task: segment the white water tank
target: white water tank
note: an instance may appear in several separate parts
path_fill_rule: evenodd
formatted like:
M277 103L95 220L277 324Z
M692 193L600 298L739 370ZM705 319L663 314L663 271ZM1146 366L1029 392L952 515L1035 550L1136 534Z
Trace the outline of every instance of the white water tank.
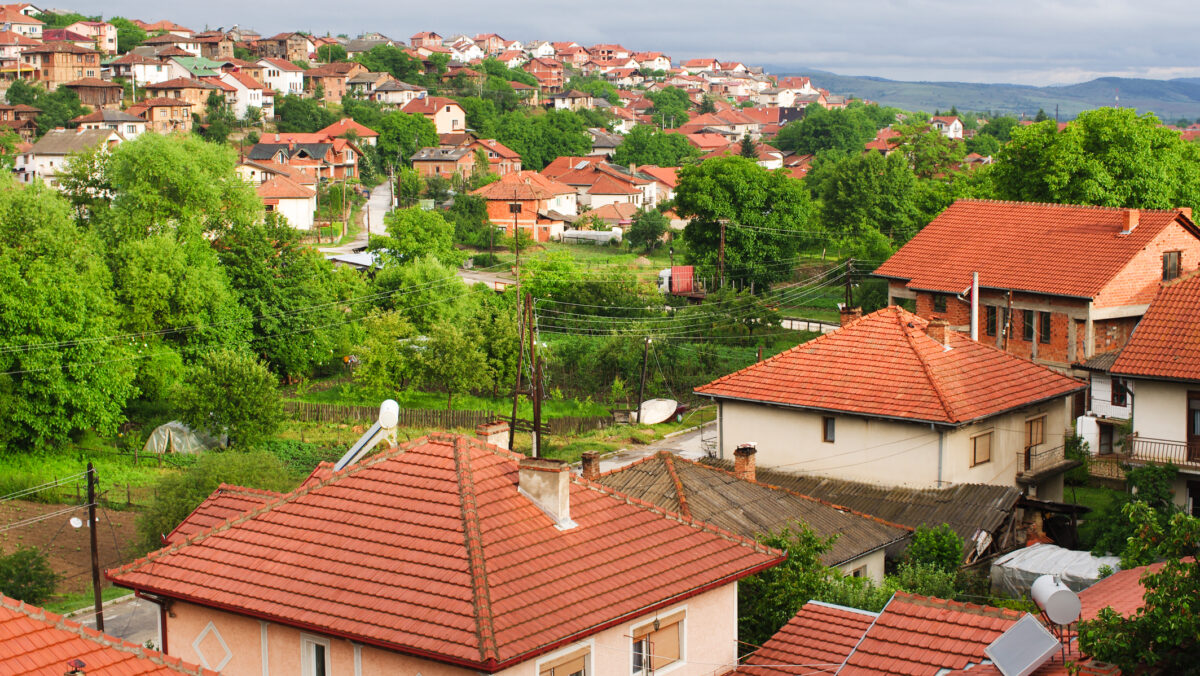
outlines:
M1034 601L1046 614L1053 623L1060 625L1066 625L1076 621L1081 613L1081 603L1079 597L1065 585L1052 575L1042 575L1033 582L1031 589L1031 596Z
M399 408L398 404L395 400L387 399L380 405L379 420L380 427L384 429L393 429L398 425Z

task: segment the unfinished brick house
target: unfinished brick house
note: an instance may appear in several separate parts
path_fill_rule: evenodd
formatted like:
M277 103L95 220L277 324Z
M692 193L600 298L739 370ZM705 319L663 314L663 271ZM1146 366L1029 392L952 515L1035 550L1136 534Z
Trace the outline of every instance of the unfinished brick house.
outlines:
M1191 219L1191 209L1153 210L975 200L957 200L873 273L888 281L889 304L905 298L923 319L945 319L953 330L970 331L970 289L973 271L980 274L979 339L1042 364L1065 371L1095 355L1123 347L1162 283L1200 266L1200 231Z

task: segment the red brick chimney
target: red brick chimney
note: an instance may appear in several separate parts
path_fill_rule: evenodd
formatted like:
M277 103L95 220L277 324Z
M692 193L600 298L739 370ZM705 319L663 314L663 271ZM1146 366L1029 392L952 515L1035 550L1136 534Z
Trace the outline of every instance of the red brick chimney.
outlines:
M587 451L582 454L581 463L581 474L582 478L593 481L598 480L600 474L599 465L599 453L596 451Z
M839 304L840 325L844 327L853 323L862 317L862 308L860 307L848 308L841 304Z
M756 481L756 442L748 442L737 447L734 452L735 459L734 466L734 473L740 479L751 481Z
M928 322L926 329L927 335L934 340L944 345L948 345L948 331L946 319L933 319Z
M1129 234L1135 230L1139 223L1140 211L1136 209L1128 209L1124 211L1123 218L1124 227L1121 234L1125 235Z

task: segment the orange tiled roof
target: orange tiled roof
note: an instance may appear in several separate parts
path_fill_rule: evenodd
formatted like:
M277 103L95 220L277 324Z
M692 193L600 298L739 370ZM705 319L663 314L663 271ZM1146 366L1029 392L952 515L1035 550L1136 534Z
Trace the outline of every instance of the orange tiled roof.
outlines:
M496 181L472 192L490 200L535 200L550 199L558 195L575 193L574 189L533 171L521 171L507 174Z
M1129 235L1122 235L1127 209L1086 206L979 200L957 200L875 271L877 276L905 281L910 289L958 293L971 284L972 271L980 272L980 286L1086 298L1092 298L1168 225L1178 220L1200 237L1193 224L1178 210L1141 210L1137 227Z
M495 153L500 159L521 159L520 154L494 139L477 139L475 143Z
M1163 284L1111 369L1113 374L1196 381L1200 381L1200 271L1195 271L1181 278Z
M834 673L861 639L878 614L809 600L790 621L756 651L747 656L736 672L758 676L793 676L798 673ZM807 665L798 672L798 667L784 667L778 665Z
M377 137L380 135L377 132L349 118L342 118L342 119L316 132L327 137L335 137L340 136L350 131L354 131L359 138Z
M261 198L274 200L283 199L307 199L315 196L316 192L293 181L289 178L282 175L278 175L262 183L255 190Z
M385 451L201 534L105 574L124 586L493 673L601 630L609 623L635 618L779 563L784 555L750 541L674 515L578 477L568 479L573 527L563 530L517 488L520 455L462 436L436 435Z
M272 499L282 496L276 492L231 485L223 483L182 522L164 538L166 544L180 542L190 537L220 524L229 519L261 506Z
M1086 384L948 329L949 348L925 334L927 321L894 305L875 312L851 324L695 389L700 395L941 424L961 424L1084 389Z
M449 98L433 96L429 96L421 98L415 99L401 108L402 111L411 114L433 115L446 106L452 106L461 108L457 102Z
M651 176L657 181L671 188L677 187L678 182L678 173L679 167L662 167L654 165L642 165L637 167L637 171Z
M176 674L216 676L216 672L201 668L155 651L82 626L63 617L0 594L0 663L3 673L45 676L60 676L69 671L68 660L79 659L85 662L87 674L160 676Z

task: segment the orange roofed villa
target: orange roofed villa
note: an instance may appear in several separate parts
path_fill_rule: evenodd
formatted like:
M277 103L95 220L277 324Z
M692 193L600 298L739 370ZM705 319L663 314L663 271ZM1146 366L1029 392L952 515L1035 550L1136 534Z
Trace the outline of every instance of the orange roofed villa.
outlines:
M965 483L1015 486L1040 499L1061 501L1064 472L1078 463L1064 456L1064 441L1070 430L1070 396L1086 388L1085 383L948 329L944 320L928 321L899 307L891 306L849 322L841 328L696 389L697 394L714 399L718 406L718 456L727 459L740 444L756 442L759 467L895 487L936 488Z
M323 463L300 488L284 496L223 485L172 534L165 548L106 574L110 580L160 604L163 652L229 676L382 674L556 676L671 673L680 676L708 676L737 666L737 580L781 562L784 556L749 539L680 516L570 473L565 462L524 457L483 441L456 435L434 435L383 451L340 469Z

